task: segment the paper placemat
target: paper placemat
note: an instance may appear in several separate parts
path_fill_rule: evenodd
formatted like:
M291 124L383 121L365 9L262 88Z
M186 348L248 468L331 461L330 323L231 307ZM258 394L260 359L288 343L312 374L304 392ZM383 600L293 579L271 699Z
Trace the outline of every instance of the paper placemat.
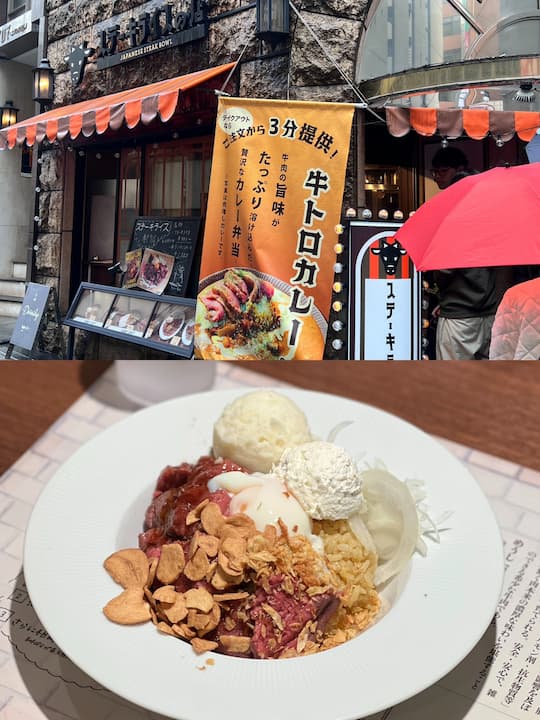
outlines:
M121 396L116 385L113 366L0 478L0 720L138 720L161 717L128 702L100 686L76 667L62 652L43 628L30 603L21 569L24 533L33 506L43 486L67 458L82 444L104 429L128 415L136 407ZM448 441L440 441L468 467L486 493L502 529L506 553L506 580L496 616L480 642L460 665L432 687L404 703L372 716L370 720L460 720L523 720L540 716L540 473ZM285 383L224 363L218 364L214 388L249 387L283 387ZM455 592L468 592L467 588L456 588Z

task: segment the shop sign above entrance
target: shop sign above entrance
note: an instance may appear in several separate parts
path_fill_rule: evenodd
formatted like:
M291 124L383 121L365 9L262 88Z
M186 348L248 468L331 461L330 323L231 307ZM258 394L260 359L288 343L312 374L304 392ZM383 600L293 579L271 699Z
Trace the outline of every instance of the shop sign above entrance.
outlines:
M208 30L206 3L202 0L190 0L190 5L187 11L175 13L171 4L165 4L157 7L151 12L145 12L136 17L131 17L122 28L117 23L101 31L99 37L100 41L96 63L98 69L103 69L134 60L162 50L189 43L207 36Z
M416 270L406 251L393 237L401 224L376 222L360 222L354 221L350 223L349 257L350 286L349 359L362 360L414 360L420 358L421 276Z

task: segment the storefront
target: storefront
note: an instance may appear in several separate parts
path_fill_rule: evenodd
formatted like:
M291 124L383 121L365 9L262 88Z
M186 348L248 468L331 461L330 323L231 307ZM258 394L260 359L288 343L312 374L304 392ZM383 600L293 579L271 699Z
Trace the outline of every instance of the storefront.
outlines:
M83 282L118 287L136 217L204 218L218 93L238 91L238 73L233 75L228 46L231 33L242 39L242 24L248 22L251 37L255 16L252 7L209 19L206 4L196 1L150 9L144 4L109 17L99 4L90 4L85 17L72 18L68 4L57 3L50 7L47 55L54 71L54 107L9 129L2 138L6 147L31 146L41 170L35 193L39 193L39 215L35 218L31 280L54 287L63 315L67 311ZM198 245L183 295L194 298L197 285ZM118 350L138 358L137 349L126 347ZM213 46L216 37L222 37L217 52Z
M357 65L356 79L370 106L385 115L387 127L369 125L366 129L366 202L376 214L386 204L392 212L398 203L405 216L437 190L429 174L431 157L438 147L458 143L469 159L469 167L481 171L497 165L528 162L523 148L533 138L540 123L540 98L536 90L540 75L540 57L538 53L538 33L540 26L540 11L536 0L525 0L519 3L502 0L466 0L418 0L409 4L386 0L373 0L366 18L366 31L361 40ZM376 175L379 181L376 195L372 190ZM381 54L380 47L387 47L388 53Z
M535 0L514 1L496 0L417 0L407 3L396 0L372 0L366 16L366 31L361 38L356 65L355 79L372 112L365 115L364 197L359 197L359 211L373 223L401 223L424 202L439 191L432 174L432 157L441 147L459 148L464 154L471 170L481 171L498 166L529 163L528 151L540 127L540 98L537 91L540 74L538 35L540 27L540 7ZM430 276L423 277L427 290L423 297L423 344L416 357L434 357L430 343L436 320L430 314L437 302ZM353 307L348 317L350 325L363 307L356 296L352 298ZM506 271L501 276L501 289L517 275ZM512 213L512 208L501 208L501 212ZM375 112L386 122L377 122ZM359 167L359 183L363 175Z
M48 56L55 73L54 109L0 135L8 146L25 143L40 148L40 213L35 227L32 280L56 287L62 313L68 309L82 282L116 286L137 217L200 217L204 226L217 100L222 91L234 96L355 103L366 108L355 113L342 212L343 218L370 210L372 218L399 222L437 190L430 175L431 157L440 144L460 144L477 171L506 162L513 164L526 161L525 146L540 126L536 85L540 77L540 64L535 43L540 15L536 1L519 3L488 0L417 0L411 3L389 0L345 4L337 13L318 2L301 11L285 2L220 4L220 8L194 0L156 8L145 2L111 16L100 3L90 3L86 15L74 18L67 2L50 5ZM349 358L351 314L355 301L347 281L347 237L343 238L343 253L338 253L330 324L338 342L328 344L327 358ZM266 5L290 10L290 24L281 36L264 36L257 24ZM193 299L198 280L196 255L186 295ZM120 355L130 353L138 349L119 348Z

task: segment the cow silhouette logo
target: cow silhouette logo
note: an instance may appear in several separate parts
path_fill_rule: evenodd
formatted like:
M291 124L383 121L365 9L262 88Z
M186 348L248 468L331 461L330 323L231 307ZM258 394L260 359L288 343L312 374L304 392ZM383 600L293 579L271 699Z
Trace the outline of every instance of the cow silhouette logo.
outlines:
M69 65L71 76L73 86L77 86L82 81L87 60L95 52L95 48L88 47L88 41L83 41L79 46L72 46L70 54L64 57L64 59Z
M388 242L385 238L381 238L379 242L379 246L375 248L371 248L371 251L374 255L379 256L383 264L386 275L395 276L397 273L402 256L406 254L406 250L401 245L399 241Z

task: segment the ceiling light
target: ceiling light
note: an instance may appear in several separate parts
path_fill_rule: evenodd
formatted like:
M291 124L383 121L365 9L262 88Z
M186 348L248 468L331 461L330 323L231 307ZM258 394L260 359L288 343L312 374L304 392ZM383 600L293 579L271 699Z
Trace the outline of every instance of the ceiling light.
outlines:
M519 89L513 97L514 100L519 102L530 103L534 102L536 95L536 93L531 82L527 82L525 83L521 83Z

